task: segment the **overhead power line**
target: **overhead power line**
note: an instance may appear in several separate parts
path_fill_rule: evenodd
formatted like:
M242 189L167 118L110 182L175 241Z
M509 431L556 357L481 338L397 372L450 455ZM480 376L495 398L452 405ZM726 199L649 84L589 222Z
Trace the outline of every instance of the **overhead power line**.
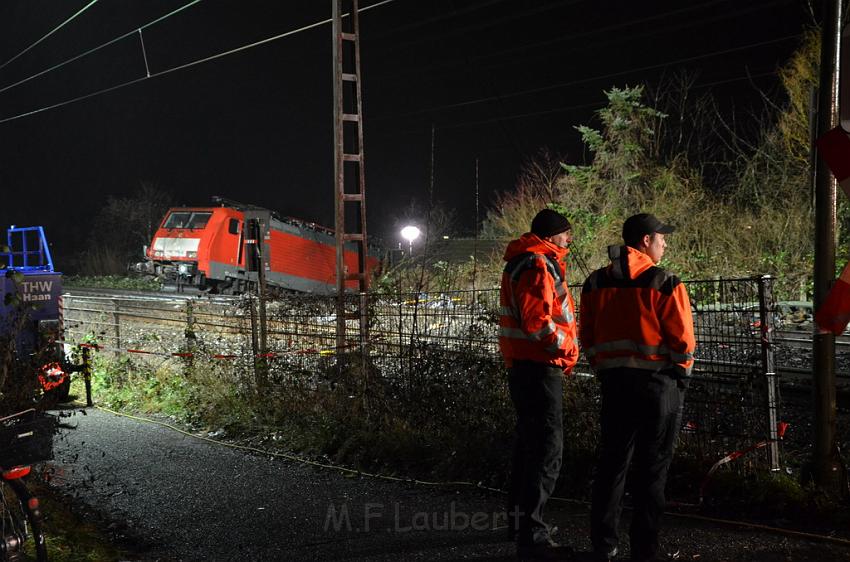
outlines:
M497 59L498 63L476 64L477 68L486 68L504 64L506 55L536 50L565 42L580 43L579 47L572 47L570 51L597 49L636 40L648 36L656 38L662 35L725 20L734 19L753 12L762 11L774 5L787 3L792 0L773 0L757 5L749 5L741 9L733 10L715 10L715 15L707 18L687 18L684 22L666 25L656 24L658 20L662 21L673 16L680 16L689 12L703 10L714 7L721 3L726 3L731 0L712 0L699 4L695 4L663 13L632 20L593 30L569 34L559 33L556 37L510 47L505 49L488 51L468 58L470 60L444 59L425 67L408 68L403 65L396 65L396 70L388 73L380 73L381 77L393 76L418 75L431 70L438 71L475 62ZM604 41L590 42L584 40L598 36L606 37ZM524 56L519 60L538 59L542 54ZM627 34L621 31L636 27L639 31ZM549 57L552 53L547 50L543 53ZM510 61L516 63L519 61L515 58Z
M547 4L528 7L520 11L515 11L506 17L501 17L497 20L487 20L486 18L499 11L490 9L506 0L491 0L476 4L471 4L467 1L460 7L455 7L453 2L451 12L442 9L438 10L438 15L396 26L374 37L378 39L399 35L409 38L418 35L420 39L396 44L400 47L404 47L427 41L435 41L434 37L427 37L420 32L410 33L416 29L455 20L459 17L472 14L476 12L485 12L472 18L476 23L462 27L457 26L447 35L441 35L438 39L443 39L460 31L464 32L489 27L495 21L495 24L504 23L530 17L568 5L579 4L587 0L558 0Z
M323 20L258 41L161 71L152 73L106 88L47 106L9 117L0 119L0 124L23 118L68 105L139 83L149 79L156 78L247 50L330 23L332 18ZM73 60L80 58L128 36L138 33L138 29L124 35L76 57ZM359 9L359 13L391 3L397 0L384 0ZM176 13L202 0L195 0L181 8L146 25L147 27ZM0 90L1 93L15 85ZM41 76L50 70L39 73ZM68 59L62 66L73 59Z
M738 47L711 52L703 54L635 68L558 83L540 87L513 92L497 96L490 96L457 102L399 114L372 118L373 122L412 116L444 110L470 106L482 103L493 102L526 95L550 91L592 82L671 66L749 49L792 39L800 38L798 34L794 34Z
M332 17L324 20L320 21L261 40L236 48L180 65L158 73L152 74L151 77L156 77L204 63L270 43L299 33L313 29L332 22ZM358 9L358 14L393 2L397 0L384 0L374 4ZM342 17L348 17L347 13Z
M450 123L443 125L436 125L436 130L447 130L488 124L503 121L518 120L541 116L593 108L602 108L606 105L604 101L598 101L537 111L508 115L477 120ZM750 74L740 77L720 80L704 83L695 84L689 89L697 90L715 86L770 76L778 76L775 70L754 74ZM427 131L421 128L382 134L376 134L380 137L391 137L415 134L422 134Z
M56 32L89 9L92 6L100 0L91 0L88 4L79 10L45 35L30 45L8 60L0 65L0 70L4 68L9 64L23 55L51 36Z
M444 40L450 37L467 35L472 32L498 26L519 19L525 18L540 17L547 12L554 10L565 5L571 5L580 4L587 0L562 0L541 5L536 5L532 4L522 11L488 20L481 20L476 23L457 28L440 36L440 40ZM436 40L430 37L424 38L419 33L420 37L404 42L397 43L394 47L394 51L398 52L405 48L425 42Z
M468 3L461 8L454 11L453 15L449 15L444 11L440 11L439 15L397 26L371 37L375 39L379 39L400 34L409 35L412 30L448 20L461 15L465 15L506 2L508 0L485 0L477 4L470 4Z
M177 14L189 8L203 0L192 0L186 4L137 28L130 31L102 44L30 76L0 89L1 94L11 89L72 63L116 43L126 38L140 33L144 30Z

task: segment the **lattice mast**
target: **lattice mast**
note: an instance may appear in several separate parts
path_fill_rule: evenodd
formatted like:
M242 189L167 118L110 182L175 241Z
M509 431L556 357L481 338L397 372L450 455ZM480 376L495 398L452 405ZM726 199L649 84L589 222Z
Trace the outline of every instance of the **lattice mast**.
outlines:
M366 296L368 288L368 279L366 269L367 247L365 183L359 37L358 0L332 0L333 10L333 54L334 64L333 79L334 101L335 187L336 277L337 303L337 324L336 341L338 349L346 345L346 320L353 317L359 319L361 340L366 341L368 334L368 324ZM356 245L358 258L355 271L349 271L345 264L344 255L346 243ZM345 281L357 280L360 295L358 299L347 300L345 296ZM348 11L344 13L344 3L349 5Z

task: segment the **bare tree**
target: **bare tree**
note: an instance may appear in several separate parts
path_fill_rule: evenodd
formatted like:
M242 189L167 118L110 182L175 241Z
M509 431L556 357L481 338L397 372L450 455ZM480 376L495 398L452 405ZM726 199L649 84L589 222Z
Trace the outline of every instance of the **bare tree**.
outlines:
M173 200L171 194L151 182L142 181L130 197L109 197L106 203L94 217L86 248L77 261L78 272L90 275L117 274L126 271L128 264L141 259L143 246L149 244L156 229Z

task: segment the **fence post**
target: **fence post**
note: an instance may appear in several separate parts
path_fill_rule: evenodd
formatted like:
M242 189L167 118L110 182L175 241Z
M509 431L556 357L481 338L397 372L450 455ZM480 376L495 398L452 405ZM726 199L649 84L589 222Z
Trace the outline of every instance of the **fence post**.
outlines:
M114 322L115 342L116 351L113 353L117 357L120 353L119 351L122 347L121 341L120 318L120 307L119 303L116 299L113 303L113 318Z
M403 302L400 279L399 278L396 294L396 298L398 306L398 348L401 362L401 372L404 373L408 372L408 367L405 363L404 345L403 338L403 330L404 320L403 315L404 311L403 306ZM408 379L403 381L403 385L409 390L409 377L406 378Z
M196 337L194 326L194 319L193 304L191 300L186 300L186 327L184 335L185 337L187 347L190 347L194 345Z
M777 472L781 469L780 465L777 420L778 401L777 392L777 376L775 372L773 314L775 310L772 291L773 285L773 278L769 275L762 275L758 280L761 337L760 341L762 369L766 384L766 400L768 423L769 454L770 468L772 472Z
M87 407L93 406L92 394L91 377L92 374L90 348L86 347L82 347L83 370L83 374L86 396L86 403Z
M197 347L197 337L195 332L193 303L191 299L186 301L186 328L184 332L186 352L190 354L194 353ZM189 355L185 357L184 366L185 375L190 376L192 372L189 372L194 365L194 355Z
M258 241L256 247L259 261L257 290L258 302L259 340L258 345L259 353L263 356L259 362L260 370L258 374L258 382L261 387L265 387L267 363L266 365L267 343L267 307L266 309L268 295L266 277L265 244L262 233L263 231L262 226L258 226Z
M260 355L257 312L254 301L253 295L249 291L248 296L249 314L251 333L251 348L252 356L253 380L259 392L260 373L259 356Z
M261 288L258 298L258 344L257 348L259 357L255 357L256 382L259 392L265 392L268 387L269 370L267 334L267 326L266 303L267 295L266 291ZM265 281L263 279L261 287L265 285Z

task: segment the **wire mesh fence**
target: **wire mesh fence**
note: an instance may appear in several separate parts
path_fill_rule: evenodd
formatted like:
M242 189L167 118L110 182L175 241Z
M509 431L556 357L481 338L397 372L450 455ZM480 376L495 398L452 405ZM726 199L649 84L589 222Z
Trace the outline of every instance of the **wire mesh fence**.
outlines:
M361 338L358 319L346 320L347 346L336 348L336 303L334 297L295 295L276 296L261 303L253 296L228 299L65 296L65 340L72 342L96 339L107 353L120 354L137 362L177 362L186 368L202 363L210 374L248 392L263 391L284 415L319 415L335 409L340 419L365 424L377 430L406 427L428 443L450 442L485 455L490 448L510 446L513 415L498 347L498 289L402 294L379 293L368 295L369 337ZM777 425L783 415L775 378L773 327L782 321L772 295L770 277L722 279L688 282L698 342L694 375L687 396L678 455L705 463L761 442L767 443L737 464L752 468L777 470L780 465ZM565 438L567 453L580 462L590 462L596 448L599 390L582 355L574 377L567 381L565 409ZM572 287L575 300L580 301L580 287ZM435 444L435 455L446 453Z
M771 341L772 327L776 322L775 307L772 297L772 279L767 277L749 279L693 281L687 284L692 303L697 344L694 373L686 401L681 449L699 458L718 458L725 452L743 450L765 440L770 446L753 452L742 462L778 470L779 466L776 426L779 405L772 359L774 351Z

